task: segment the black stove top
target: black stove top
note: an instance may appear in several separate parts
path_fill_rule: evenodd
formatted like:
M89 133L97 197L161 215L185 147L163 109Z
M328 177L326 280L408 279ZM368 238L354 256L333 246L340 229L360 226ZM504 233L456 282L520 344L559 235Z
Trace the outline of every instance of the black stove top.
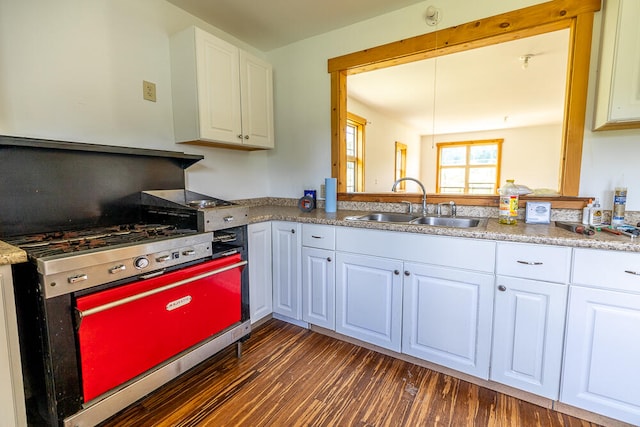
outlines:
M112 247L181 236L198 233L196 230L177 228L171 225L147 224L127 224L111 226L68 231L58 231L3 238L7 243L25 250L30 258L35 259L51 256Z

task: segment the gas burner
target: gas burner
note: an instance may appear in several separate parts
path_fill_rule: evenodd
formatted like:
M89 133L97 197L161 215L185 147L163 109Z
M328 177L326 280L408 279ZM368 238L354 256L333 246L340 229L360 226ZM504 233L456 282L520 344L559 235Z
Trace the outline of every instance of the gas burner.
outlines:
M90 250L118 245L123 245L150 240L196 233L195 230L179 229L172 225L150 224L127 224L121 225L80 230L50 232L7 238L6 242L23 249L33 258L39 258L54 255Z

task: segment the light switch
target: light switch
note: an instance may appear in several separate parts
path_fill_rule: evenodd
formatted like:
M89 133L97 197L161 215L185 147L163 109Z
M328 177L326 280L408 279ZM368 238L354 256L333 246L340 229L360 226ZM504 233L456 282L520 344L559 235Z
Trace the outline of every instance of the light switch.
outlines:
M146 100L153 101L151 102L156 102L156 84L151 82L145 81L143 79L143 98Z

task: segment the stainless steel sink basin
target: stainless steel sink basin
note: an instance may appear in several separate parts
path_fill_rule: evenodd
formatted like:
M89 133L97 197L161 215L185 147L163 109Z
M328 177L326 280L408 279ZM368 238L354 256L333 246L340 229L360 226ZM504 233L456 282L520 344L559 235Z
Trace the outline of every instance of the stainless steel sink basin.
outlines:
M470 228L477 227L487 220L475 218L463 217L424 216L417 216L409 214L397 213L377 213L375 212L360 216L346 217L347 220L376 222L389 223L402 223L416 225L423 225L440 226L460 228Z
M428 216L424 216L413 219L409 222L412 224L419 224L435 226L442 226L462 228L471 228L479 226L482 220L476 218L460 217L446 217Z
M366 215L355 217L349 218L355 220L367 221L380 222L392 222L407 223L419 217L410 214L394 213L371 213Z

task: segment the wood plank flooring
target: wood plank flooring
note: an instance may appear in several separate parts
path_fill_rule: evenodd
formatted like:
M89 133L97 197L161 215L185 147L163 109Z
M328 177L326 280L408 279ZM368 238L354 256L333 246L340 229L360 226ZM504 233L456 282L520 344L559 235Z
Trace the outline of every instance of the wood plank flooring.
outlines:
M244 345L242 359L235 358L235 345L227 349L103 423L101 427L120 426L174 426L178 427L209 426L498 426L568 426L597 427L592 423L522 401L497 392L332 338L278 320L272 319L256 330Z

